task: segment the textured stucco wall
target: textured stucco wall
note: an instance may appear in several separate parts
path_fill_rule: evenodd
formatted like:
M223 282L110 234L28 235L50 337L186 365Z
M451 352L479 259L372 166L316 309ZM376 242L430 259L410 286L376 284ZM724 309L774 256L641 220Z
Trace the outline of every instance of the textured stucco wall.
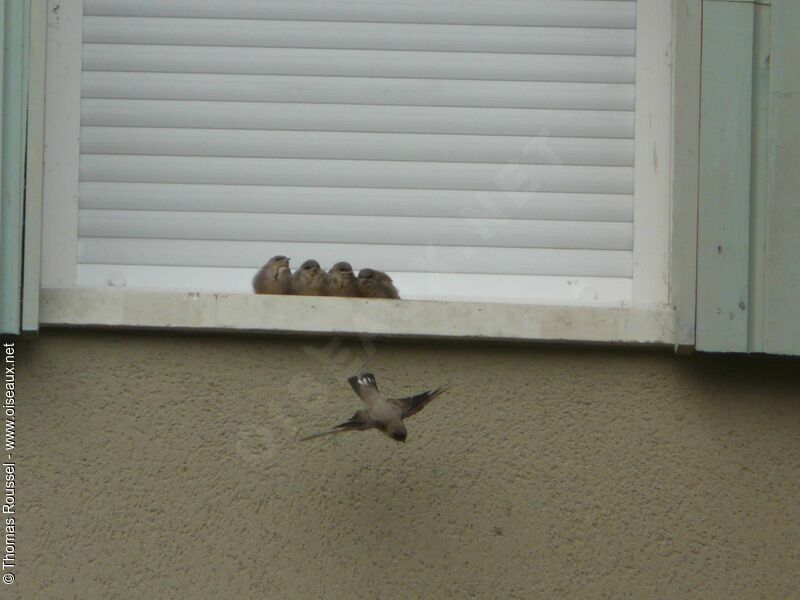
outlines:
M211 335L52 331L18 342L18 580L13 591L26 598L797 598L800 593L800 389L799 362L746 358L677 358L668 352L456 344L377 343L369 358L358 342L325 349L326 341ZM453 389L409 422L409 441L404 447L372 432L300 443L295 439L349 416L358 404L343 377L366 359L385 391L402 394L449 382Z

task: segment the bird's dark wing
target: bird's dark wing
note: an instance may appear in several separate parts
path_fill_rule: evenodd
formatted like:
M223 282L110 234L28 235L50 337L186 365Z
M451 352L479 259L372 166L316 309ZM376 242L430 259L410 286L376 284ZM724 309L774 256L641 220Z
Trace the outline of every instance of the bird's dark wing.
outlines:
M368 407L372 407L377 402L381 400L375 378L372 373L362 373L362 374L348 378L348 381L355 392Z
M424 408L431 401L446 391L447 387L441 387L436 390L428 391L410 397L395 399L390 399L389 402L393 403L401 408L403 412L401 418L405 419L415 414Z
M328 435L349 431L363 431L375 427L375 422L367 415L366 411L357 411L350 419L336 426L330 430L304 437L299 441L304 441Z

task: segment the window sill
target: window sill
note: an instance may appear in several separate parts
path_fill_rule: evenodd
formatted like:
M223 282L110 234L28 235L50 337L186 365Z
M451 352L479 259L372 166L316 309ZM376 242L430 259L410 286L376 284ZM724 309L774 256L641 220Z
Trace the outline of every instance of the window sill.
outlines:
M285 334L368 335L404 338L591 342L672 345L676 342L675 310L669 306L639 307L593 307L496 304L408 300L402 301L313 297L270 296L246 294L158 292L124 289L43 289L39 320L43 326L89 326L256 332Z

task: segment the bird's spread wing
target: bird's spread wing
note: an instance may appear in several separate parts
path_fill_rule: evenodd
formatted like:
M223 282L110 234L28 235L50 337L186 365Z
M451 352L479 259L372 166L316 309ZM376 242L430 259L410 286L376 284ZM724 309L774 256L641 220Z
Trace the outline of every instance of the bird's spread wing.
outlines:
M355 413L349 420L342 423L329 430L302 438L301 441L304 441L328 435L349 431L362 431L374 427L375 423L369 417L366 412L362 410Z
M368 408L372 407L377 403L381 401L381 397L379 393L375 378L372 373L365 373L348 378L348 381L356 393Z
M405 419L415 414L424 408L431 401L446 391L446 387L441 387L435 390L427 391L410 397L395 399L391 399L388 401L402 408L402 414L401 418Z

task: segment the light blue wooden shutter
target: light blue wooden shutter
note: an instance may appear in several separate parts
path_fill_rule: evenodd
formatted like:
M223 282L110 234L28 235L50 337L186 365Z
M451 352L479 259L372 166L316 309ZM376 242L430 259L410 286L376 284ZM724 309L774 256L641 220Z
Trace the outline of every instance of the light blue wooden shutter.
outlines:
M27 34L28 2L11 0L0 4L0 34L2 41L0 52L2 59L2 90L0 94L0 124L1 130L0 168L0 332L15 334L21 331L22 307L23 207L23 188L25 145L25 126L27 102Z
M800 44L795 33L800 27L800 4L792 0L726 2L718 0L706 0L703 5L703 56L698 256L697 349L707 351L800 354L800 204L799 198L800 130Z
M767 149L768 169L767 175L766 218L760 236L765 247L764 266L764 318L761 348L764 352L800 355L800 168L800 68L800 39L797 34L800 29L800 4L790 0L773 1L772 31L771 74L768 100L769 122Z

